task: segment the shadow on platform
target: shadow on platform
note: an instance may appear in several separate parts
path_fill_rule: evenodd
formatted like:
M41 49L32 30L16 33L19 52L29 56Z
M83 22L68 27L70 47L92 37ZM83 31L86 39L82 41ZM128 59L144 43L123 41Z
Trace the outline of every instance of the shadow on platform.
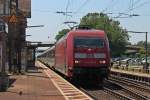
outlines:
M9 79L9 83L8 87L14 87L13 84L16 80L15 78L11 78Z
M27 73L42 73L41 70L40 72L36 66L28 66L27 71Z
M29 74L27 76L39 77L39 78L49 78L50 77L42 76L42 75L39 75L40 73L42 73L42 70L46 69L46 68L37 67L37 66L30 66L30 67L29 66L27 72ZM37 74L36 74L37 73ZM39 73L39 74L38 73Z

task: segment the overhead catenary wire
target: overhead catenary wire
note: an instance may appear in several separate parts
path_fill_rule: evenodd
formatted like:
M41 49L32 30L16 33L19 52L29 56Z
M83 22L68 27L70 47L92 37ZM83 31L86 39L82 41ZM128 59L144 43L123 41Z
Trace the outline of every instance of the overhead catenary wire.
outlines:
M150 3L150 0L149 0L147 1L146 1L142 3L138 4L140 5L135 6L139 1L133 3L133 5L132 9L129 9L129 8L122 13L129 13L127 12L132 11L139 8L144 6L145 5ZM116 18L122 18L122 14L117 15L119 16L113 17Z
M68 0L66 7L66 16L67 14L70 3L70 0Z
M134 10L143 6L150 3L150 0L146 1L140 4L135 7L134 7L130 10Z
M103 13L107 11L109 9L115 6L118 2L118 0L117 1L113 0L111 0L109 5L102 10Z
M138 4L141 0L135 0L137 1L133 1L134 6L135 5Z
M132 11L130 10L133 9L134 3L133 5L134 1L135 0L130 0L129 5L129 9L128 7L130 15Z
M66 21L67 20L67 16L73 17L71 16L74 16L70 14L69 16L68 13L70 13L74 14L74 15L78 13L82 10L84 6L86 6L89 1L90 0L85 0L81 6L79 6L79 8L74 12L68 12L69 7L71 3L71 2L72 1L68 0L66 7L66 10L64 15L66 16L66 17L64 24L67 24L70 28L70 25L68 24L76 24L72 21ZM68 23L66 23L66 22L67 22ZM77 25L77 22L76 23ZM73 26L74 26L75 25L73 25Z
M107 10L113 7L119 3L118 0L114 1L116 0L111 0L108 6L104 8L101 12L107 14L112 14L110 15L114 14L118 14L121 15L119 14L127 15L124 17L124 16L120 18L128 18L127 16L129 16L129 14L121 13L113 13L113 11L105 13L107 12L105 11L109 11ZM134 0L130 0L129 9L132 9ZM114 18L116 17L111 17ZM137 3L138 3L138 2L137 1Z
M125 11L117 13L120 14L116 17L113 18L127 18L131 17L130 14L131 16L131 12L133 8L133 7L135 4L133 3L137 3L133 1L135 0L129 0L129 5L128 3L129 6ZM123 16L124 15L126 16Z
M72 17L72 15L69 15L73 12L68 11L69 7L71 3L71 2L72 1L68 0L66 6L66 11L62 13L64 14L62 15L65 15L67 20L68 15L70 17Z
M84 7L85 6L88 4L89 0L85 0L85 3L84 1L82 5L81 3L81 6L73 13L75 14L79 13Z

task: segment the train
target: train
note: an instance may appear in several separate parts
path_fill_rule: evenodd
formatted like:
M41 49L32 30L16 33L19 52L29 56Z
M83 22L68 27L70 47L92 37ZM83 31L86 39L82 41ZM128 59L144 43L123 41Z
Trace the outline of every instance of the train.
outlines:
M102 81L109 76L110 70L110 55L109 42L106 34L103 30L89 29L75 29L77 30L72 30L69 32L67 34L57 41L53 47L47 49L47 50L37 57L38 59L39 60L49 65L53 69L61 73L67 77L68 78L72 79L76 79L80 78L82 79L95 81L93 82L97 84L104 82Z

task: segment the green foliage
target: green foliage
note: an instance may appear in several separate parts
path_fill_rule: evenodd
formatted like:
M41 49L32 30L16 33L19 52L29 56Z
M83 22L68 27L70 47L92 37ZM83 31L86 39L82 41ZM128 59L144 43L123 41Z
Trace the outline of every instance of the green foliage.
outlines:
M140 41L135 45L145 48L145 41ZM150 42L147 42L147 49L150 50Z
M129 38L129 37L127 33L123 28L119 26L120 24L120 22L109 18L106 14L100 13L89 13L81 19L80 26L84 25L89 26L91 27L89 28L104 30L106 33L108 37L110 45L111 51L112 56L118 56L122 55L125 51L126 50L125 46L130 43L128 42ZM68 32L71 30L67 29L64 29L60 31L59 31L58 35L54 38L57 40L58 40Z
M90 28L96 29L100 29L105 31L108 37L110 45L111 51L112 56L118 56L122 55L125 51L125 47L127 43L128 44L129 37L126 31L119 26L120 24L120 22L119 21L115 21L109 18L106 14L100 13L89 13L81 19L81 21L80 25L88 25L92 27Z
M146 53L145 48L145 41L140 41L135 45L142 47L142 49L141 47L139 54L140 52L140 56L144 57L145 55L145 51ZM148 55L150 55L150 42L148 42L147 45Z
M64 29L60 31L59 31L55 38L57 40L58 40L65 35L71 30L68 29Z

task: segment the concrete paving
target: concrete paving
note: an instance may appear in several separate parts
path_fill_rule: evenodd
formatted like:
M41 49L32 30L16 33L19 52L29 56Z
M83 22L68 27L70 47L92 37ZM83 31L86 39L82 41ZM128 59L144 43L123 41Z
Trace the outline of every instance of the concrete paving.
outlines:
M27 75L11 75L10 78L10 86L6 92L0 92L0 100L65 100L65 98L64 97L54 85L50 79L43 71L45 69L39 68L29 68L31 69L27 71L29 72L25 74Z

